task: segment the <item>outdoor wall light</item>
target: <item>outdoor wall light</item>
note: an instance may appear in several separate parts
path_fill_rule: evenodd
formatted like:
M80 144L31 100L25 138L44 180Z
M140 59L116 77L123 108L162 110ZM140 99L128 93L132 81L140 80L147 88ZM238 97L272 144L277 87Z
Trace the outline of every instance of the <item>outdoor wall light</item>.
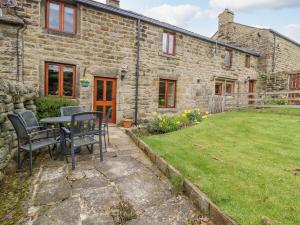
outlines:
M245 80L244 82L245 84L250 80L250 76L248 76Z
M128 72L128 66L127 65L123 65L120 70L120 74L121 80L124 80L127 72Z

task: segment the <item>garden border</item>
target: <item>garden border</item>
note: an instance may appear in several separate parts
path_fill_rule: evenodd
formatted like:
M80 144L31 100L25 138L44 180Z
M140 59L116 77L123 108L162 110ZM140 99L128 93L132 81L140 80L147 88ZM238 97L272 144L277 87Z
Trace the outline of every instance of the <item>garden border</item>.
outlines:
M183 192L203 214L207 216L211 219L214 224L219 225L238 225L238 223L233 220L228 216L202 192L186 178L183 178L182 174L169 164L161 157L156 154L151 148L136 136L133 132L134 129L126 129L127 134L134 142L146 155L158 168L164 175L170 179L174 177L182 177L183 181L181 185Z

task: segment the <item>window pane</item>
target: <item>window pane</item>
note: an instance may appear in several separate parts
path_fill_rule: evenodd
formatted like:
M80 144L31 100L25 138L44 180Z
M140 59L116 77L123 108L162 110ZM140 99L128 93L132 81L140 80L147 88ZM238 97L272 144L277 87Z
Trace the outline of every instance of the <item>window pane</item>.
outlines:
M174 50L174 35L170 34L169 37L169 48L168 52L169 54L173 54Z
M74 32L74 8L66 6L64 8L64 31L67 32Z
M233 92L233 84L226 84L226 94L231 95Z
M64 66L63 73L63 95L65 96L72 97L74 95L73 90L73 75L74 77L73 70L73 66Z
M103 81L102 80L98 80L97 83L97 101L103 101Z
M222 84L216 84L215 87L215 95L222 95Z
M160 80L159 87L159 106L164 107L162 106L166 106L165 95L166 88L165 84L165 80Z
M108 110L112 108L112 106L107 106L106 109L106 115L108 112ZM112 117L112 112L109 116L109 119L113 118ZM105 118L106 118L106 117L105 116Z
M57 65L48 65L48 95L59 95L59 66Z
M224 61L227 66L229 65L230 61L230 55L229 51L226 50L225 53L225 57Z
M167 33L163 33L163 47L162 45L163 49L163 52L166 53L167 51Z
M49 28L56 29L58 30L59 28L59 12L60 8L59 4L57 4L50 2L49 5Z
M107 81L106 84L106 101L112 101L112 90L113 92L112 87L112 81Z
M175 107L175 81L168 81L168 107Z

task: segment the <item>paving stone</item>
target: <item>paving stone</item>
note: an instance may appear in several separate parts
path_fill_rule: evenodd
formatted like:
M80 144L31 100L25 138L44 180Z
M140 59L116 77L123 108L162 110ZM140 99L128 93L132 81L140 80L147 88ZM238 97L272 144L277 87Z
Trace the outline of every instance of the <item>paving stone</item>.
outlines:
M123 177L116 181L116 183L119 188L121 194L124 199L130 202L133 206L135 210L140 211L149 207L160 204L171 197L171 193L168 188L168 186L161 182L154 174L148 173L142 172L144 173L136 173L129 176Z
M38 188L36 195L34 199L34 205L43 205L48 204L54 202L61 201L66 199L70 196L71 190L71 189L70 185L66 179L61 179L60 181L56 181L47 183L42 183Z
M80 196L84 203L84 208L86 209L82 210L88 214L93 214L107 211L112 207L118 204L121 200L114 187L113 186L110 186L101 188L93 189L86 189L81 192Z
M117 179L121 177L128 176L138 171L146 171L146 168L141 163L130 157L119 157L115 158L107 159L97 166L96 165L97 170L101 171L105 176L112 180L113 180Z
M164 225L176 224L177 225L186 225L189 219L192 222L194 217L197 218L197 214L194 209L192 205L186 199L181 197L177 198L175 197L159 205L152 207L146 209L144 213L137 218L125 224L132 225L143 225L147 224ZM195 224L191 223L189 224ZM197 224L199 223L194 223Z
M103 176L101 178L100 176L98 177L86 178L78 180L73 181L71 184L73 192L73 194L80 193L87 189L94 189L96 188L108 186L109 184Z
M41 173L40 183L49 182L54 182L54 181L63 179L65 176L66 170L65 172L66 166L64 165L57 168L57 167L44 168L42 174Z
M114 223L112 217L107 215L102 215L96 214L98 215L89 216L82 221L82 225L113 225Z
M44 214L39 217L38 217L36 221L34 221L33 225L68 225L79 224L80 220L80 203L79 198L71 198L69 199L61 202L49 208Z

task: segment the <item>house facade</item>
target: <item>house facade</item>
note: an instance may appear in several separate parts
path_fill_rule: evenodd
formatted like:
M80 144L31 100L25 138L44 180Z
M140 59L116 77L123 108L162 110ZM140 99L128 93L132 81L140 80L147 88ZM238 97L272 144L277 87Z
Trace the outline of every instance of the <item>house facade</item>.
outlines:
M227 9L219 15L219 27L217 33L211 38L218 40L237 46L247 48L258 52L260 55L258 62L258 68L260 75L260 80L264 89L268 91L291 90L300 89L300 44L293 40L271 29L253 27L237 23L234 20L234 13Z
M52 96L75 99L87 110L97 110L105 113L110 106L113 110L111 122L119 122L125 117L133 117L136 121L149 119L152 112L169 113L177 113L189 108L201 107L204 111L208 104L202 101L200 96L216 95L231 95L238 92L242 93L253 92L254 84L258 77L259 54L255 51L214 40L162 22L128 11L119 8L119 0L108 0L106 4L88 0L74 0L70 1L50 0L24 0L19 2L17 7L2 10L0 18L0 77L15 80L34 85L41 96ZM82 78L91 81L86 88L81 85Z

